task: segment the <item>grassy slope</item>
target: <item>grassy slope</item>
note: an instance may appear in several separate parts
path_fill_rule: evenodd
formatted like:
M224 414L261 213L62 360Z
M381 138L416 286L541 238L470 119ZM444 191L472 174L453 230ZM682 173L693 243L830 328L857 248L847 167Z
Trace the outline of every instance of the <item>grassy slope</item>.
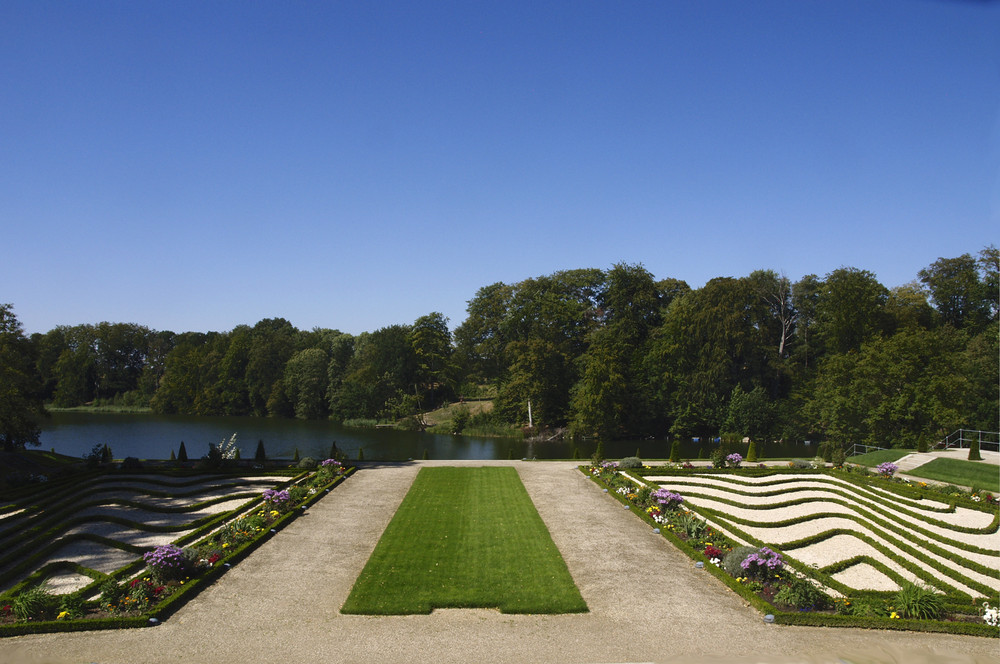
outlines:
M962 486L982 488L1000 494L1000 467L987 463L955 459L943 458L937 458L908 472L906 474Z
M548 532L513 468L484 467L480 468L423 468L383 535L342 608L343 613L382 614L407 614L428 613L435 608L498 608L505 613L568 613L588 610Z
M873 467L884 462L894 462L910 454L914 453L914 450L889 449L887 450L878 450L860 455L850 457L846 460L851 463Z

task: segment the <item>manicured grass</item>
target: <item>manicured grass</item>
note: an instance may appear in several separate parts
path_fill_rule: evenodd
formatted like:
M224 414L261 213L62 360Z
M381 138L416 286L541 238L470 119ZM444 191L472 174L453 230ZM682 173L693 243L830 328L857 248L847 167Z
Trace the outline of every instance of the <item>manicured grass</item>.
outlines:
M884 462L894 462L906 456L915 452L915 450L890 449L886 450L879 450L856 456L848 457L847 462L872 467Z
M587 608L547 530L513 467L453 468L423 468L387 528L341 609L343 613L388 615L429 613L436 608L498 608L505 613L559 613L586 612Z
M946 458L937 458L908 472L908 474L919 477L967 487L975 487L991 491L995 493L1000 493L1000 467L989 463Z

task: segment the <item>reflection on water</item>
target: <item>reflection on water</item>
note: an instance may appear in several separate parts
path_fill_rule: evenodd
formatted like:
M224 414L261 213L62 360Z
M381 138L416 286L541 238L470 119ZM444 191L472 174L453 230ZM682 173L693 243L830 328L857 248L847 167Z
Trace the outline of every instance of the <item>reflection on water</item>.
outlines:
M398 460L427 458L432 459L589 459L596 447L595 441L560 441L533 443L510 439L444 435L381 429L350 429L329 421L312 421L266 418L169 416L146 414L55 413L44 425L40 440L42 448L73 456L84 456L97 444L108 444L116 458L131 456L149 459L168 459L172 450L175 454L182 440L191 459L206 455L210 443L217 444L237 432L242 458L253 457L259 440L263 440L268 457L291 458L297 448L301 456L326 458L333 442L351 458L356 458L362 448L365 460ZM670 443L664 440L647 439L605 442L605 456L614 459L638 454L642 458L664 458L669 455ZM815 447L769 445L762 455L813 457ZM708 458L712 448L711 443L687 441L682 445L682 456L689 459Z

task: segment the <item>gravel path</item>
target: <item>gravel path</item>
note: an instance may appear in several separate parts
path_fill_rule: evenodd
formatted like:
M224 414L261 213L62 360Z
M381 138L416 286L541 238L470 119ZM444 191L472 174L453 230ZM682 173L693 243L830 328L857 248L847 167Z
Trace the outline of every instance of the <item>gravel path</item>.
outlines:
M932 634L765 625L759 614L706 573L695 570L688 559L565 462L448 462L371 466L359 472L162 625L149 629L28 636L0 640L0 662L96 662L107 664L178 662L254 664L288 661L438 663L462 662L770 662L856 662L957 663L999 663L997 640ZM587 614L552 616L505 615L490 610L446 610L426 616L380 617L340 615L339 608L421 465L484 465L492 463L515 466L590 608Z

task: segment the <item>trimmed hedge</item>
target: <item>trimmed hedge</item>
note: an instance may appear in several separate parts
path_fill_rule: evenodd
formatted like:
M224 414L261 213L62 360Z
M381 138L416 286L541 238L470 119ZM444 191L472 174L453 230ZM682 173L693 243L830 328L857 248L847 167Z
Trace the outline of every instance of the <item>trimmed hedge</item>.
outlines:
M314 494L308 496L294 509L282 515L270 524L270 528L251 540L233 548L205 573L191 579L182 587L176 588L167 598L139 616L118 616L96 619L79 619L17 623L0 625L0 637L34 633L95 630L152 626L151 619L162 621L172 615L201 591L220 577L231 566L244 559L264 543L355 472L355 468L351 467L327 484L319 487ZM234 519L258 507L262 501L260 496L237 509L224 514L174 542L179 546L204 538L219 523ZM75 593L85 597L94 593L105 580L112 578L120 582L145 568L145 564L141 559L108 575L102 575L91 584ZM47 575L40 570L0 597L10 596L21 589L36 585ZM103 543L125 550L127 545L110 539L80 535L87 539L100 539ZM286 486L309 475L299 472L295 477L280 486ZM147 549L128 546L140 553ZM70 538L65 538L59 542L60 546Z
M661 535L691 559L704 563L704 569L717 578L761 613L773 614L777 624L925 631L992 637L1000 635L998 629L981 622L894 619L811 612L786 612L780 610L737 581L722 569L711 564L703 553L694 549L672 531L659 525L642 510L630 510L652 526L660 529ZM833 590L852 597L871 596L885 598L893 594L874 591L857 591L835 581L827 570L793 567L796 572L819 581ZM714 511L688 505L690 509L717 522L722 522L734 535L759 547L765 543L730 524L730 520L740 522ZM846 533L864 539L894 560L899 559L882 546L854 531L830 531L792 543L802 547L805 541L821 541L836 534ZM951 592L945 595L946 608L955 613L970 606L972 598L963 593ZM865 561L880 569L885 566L862 555L845 562L834 572ZM588 472L588 465L579 467L594 483L612 489L611 485ZM644 470L644 475L691 475L688 471L649 472ZM607 493L620 503L632 505L625 497L610 489ZM925 574L937 587L942 583L931 574ZM715 474L747 474L739 471L716 472ZM993 597L996 591L986 588L985 597ZM814 471L797 471L797 474L818 474ZM833 516L849 519L848 515L837 514ZM897 574L891 572L889 577L896 580ZM980 585L967 579L969 586ZM791 469L776 469L783 474ZM797 548L786 545L783 550ZM917 556L931 564L925 556Z

